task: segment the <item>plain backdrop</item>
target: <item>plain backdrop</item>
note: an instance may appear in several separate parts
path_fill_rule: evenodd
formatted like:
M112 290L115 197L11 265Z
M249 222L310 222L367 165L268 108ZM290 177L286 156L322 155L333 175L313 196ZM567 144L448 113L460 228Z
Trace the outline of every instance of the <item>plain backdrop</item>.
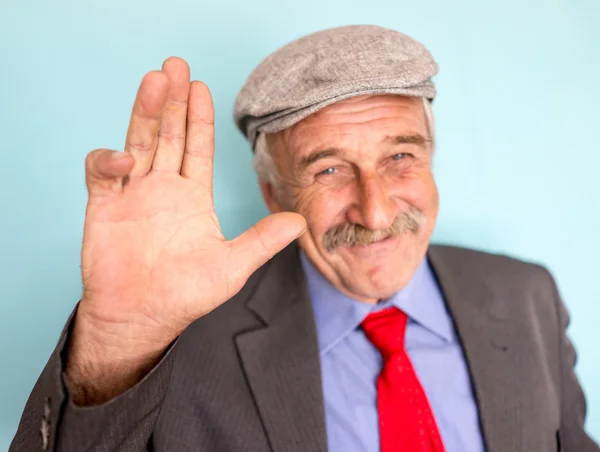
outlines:
M164 59L175 54L190 62L193 78L204 80L212 90L216 108L215 202L226 236L233 237L266 214L253 174L248 146L232 122L232 107L236 93L254 66L276 48L304 34L333 26L360 23L378 24L400 30L422 41L432 52L442 68L436 80L440 94L434 105L439 143L434 167L441 193L441 210L434 240L504 253L544 264L553 272L573 320L569 331L580 357L576 368L588 397L588 431L600 440L600 286L598 274L600 267L600 150L597 144L600 67L600 2L596 0L453 0L368 0L239 1L143 0L32 1L0 0L0 451L8 448L27 397L56 342L66 318L80 296L79 255L86 198L83 163L86 152L98 147L122 148L132 101L143 73L160 67Z

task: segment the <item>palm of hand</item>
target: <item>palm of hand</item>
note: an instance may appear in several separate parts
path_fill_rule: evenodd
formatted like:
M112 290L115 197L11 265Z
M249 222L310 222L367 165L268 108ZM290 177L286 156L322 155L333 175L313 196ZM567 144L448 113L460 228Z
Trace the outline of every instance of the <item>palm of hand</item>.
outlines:
M296 214L286 213L268 216L233 241L227 241L222 234L214 209L212 196L213 114L209 92L203 84L189 82L189 68L181 59L166 60L162 73L149 73L143 81L134 106L124 154L103 150L92 151L86 163L89 197L86 215L82 253L82 271L84 294L80 307L94 322L115 325L128 324L159 331L168 340L177 335L191 322L211 311L239 291L252 272L296 237L305 228L304 220Z

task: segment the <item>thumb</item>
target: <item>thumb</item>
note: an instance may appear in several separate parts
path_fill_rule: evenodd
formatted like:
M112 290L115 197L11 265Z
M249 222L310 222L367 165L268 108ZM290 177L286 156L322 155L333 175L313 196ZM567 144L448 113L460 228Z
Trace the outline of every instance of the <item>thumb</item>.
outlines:
M249 229L232 241L232 262L236 263L237 270L236 274L245 281L261 266L290 243L304 233L307 228L305 218L296 213L288 212L283 212L270 215L262 219Z
M133 167L134 161L133 157L129 154L105 149L98 149L91 152L87 155L85 164L86 168L86 184L90 192L93 193L104 190L113 190L118 186L120 186L121 178L129 174Z

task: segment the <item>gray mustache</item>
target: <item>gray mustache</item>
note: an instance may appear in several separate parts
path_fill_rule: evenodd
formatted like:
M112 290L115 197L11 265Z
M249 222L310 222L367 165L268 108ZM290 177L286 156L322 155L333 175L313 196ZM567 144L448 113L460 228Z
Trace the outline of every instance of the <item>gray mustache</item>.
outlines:
M377 230L372 230L361 225L348 223L335 226L329 229L325 234L323 239L325 248L330 252L336 248L341 246L348 247L360 245L366 245L409 232L418 233L424 226L425 218L422 212L414 207L410 207L408 211L400 213L395 219L391 226L385 229Z

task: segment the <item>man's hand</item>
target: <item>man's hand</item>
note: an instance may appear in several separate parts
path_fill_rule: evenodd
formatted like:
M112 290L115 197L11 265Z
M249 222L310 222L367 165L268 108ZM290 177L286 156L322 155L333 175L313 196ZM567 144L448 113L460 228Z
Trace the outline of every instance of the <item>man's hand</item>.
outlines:
M82 272L84 291L77 313L67 361L67 374L76 404L93 404L108 400L134 384L155 364L168 346L190 323L219 306L238 292L253 272L302 233L306 226L304 219L295 213L281 213L267 217L231 242L224 238L214 209L212 187L214 143L214 111L208 87L199 82L191 82L187 62L171 57L163 65L162 70L148 73L143 79L134 104L126 140L124 153L101 149L91 152L86 159L86 181L89 193L82 251Z

